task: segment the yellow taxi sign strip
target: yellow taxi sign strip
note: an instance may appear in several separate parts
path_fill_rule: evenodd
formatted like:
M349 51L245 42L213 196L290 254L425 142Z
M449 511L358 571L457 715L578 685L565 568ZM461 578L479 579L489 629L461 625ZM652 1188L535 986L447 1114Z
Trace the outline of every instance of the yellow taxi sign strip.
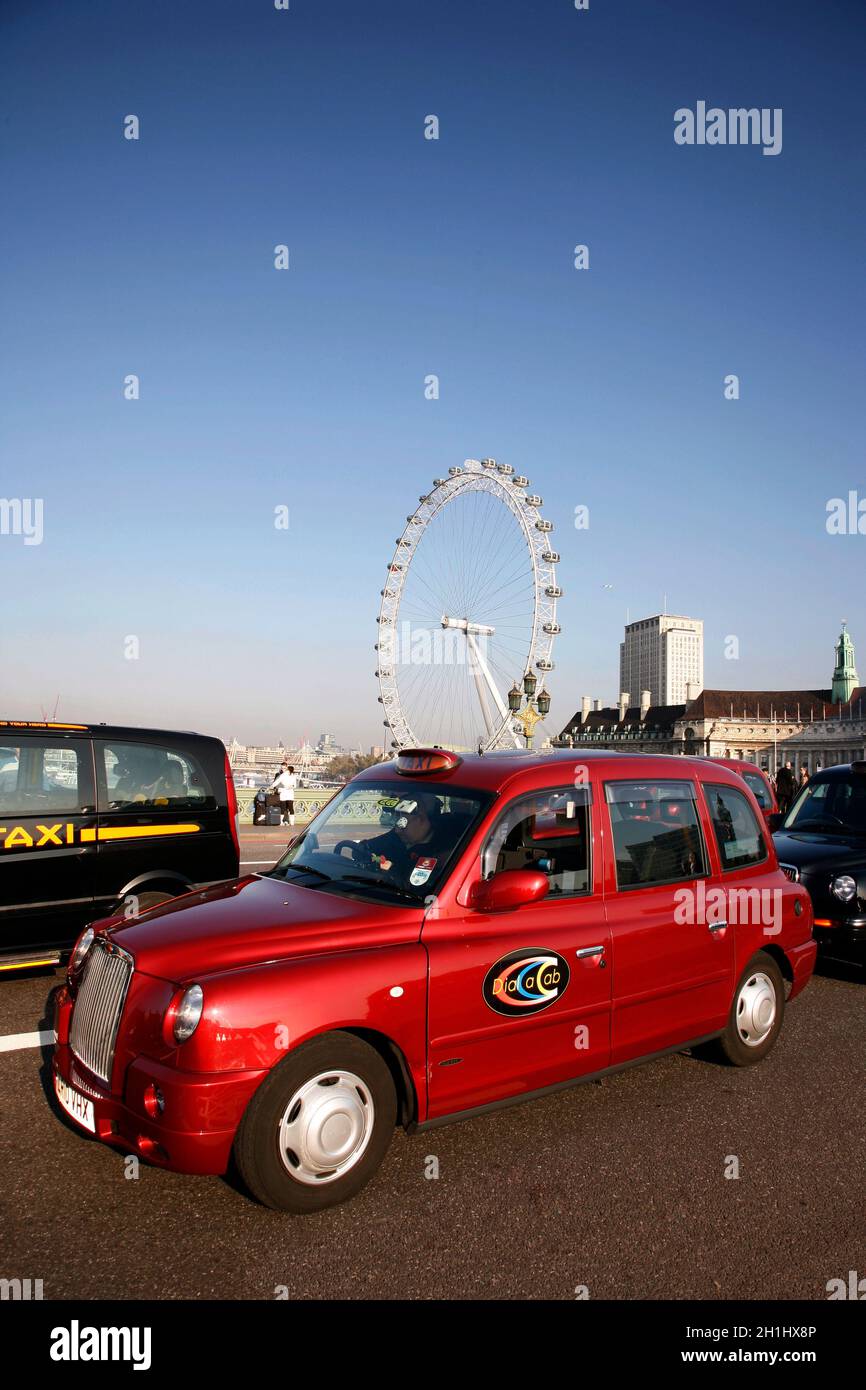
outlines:
M7 971L45 966L53 966L59 963L60 955L55 955L48 958L6 963L0 961L0 971Z
M64 723L49 721L20 721L0 720L0 727L7 728L61 729L65 730L88 731L90 726L78 724Z
M99 828L98 832L90 831L90 835L96 834L99 841L115 840L194 833L202 829L198 823L176 823L178 824L123 827L111 827ZM82 839L89 833L85 830L81 830Z

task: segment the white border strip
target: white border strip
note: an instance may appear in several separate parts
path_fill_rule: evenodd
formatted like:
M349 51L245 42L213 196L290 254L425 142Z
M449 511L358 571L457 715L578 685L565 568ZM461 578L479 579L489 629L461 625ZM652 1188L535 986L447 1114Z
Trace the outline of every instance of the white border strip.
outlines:
M49 1030L0 1036L0 1052L9 1052L48 1045L54 1045L56 1041L56 1034L53 1029Z

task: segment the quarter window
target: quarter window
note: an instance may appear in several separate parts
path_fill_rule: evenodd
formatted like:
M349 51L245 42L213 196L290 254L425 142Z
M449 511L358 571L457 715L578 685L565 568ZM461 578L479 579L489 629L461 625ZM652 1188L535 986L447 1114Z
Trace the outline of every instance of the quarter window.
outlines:
M550 897L574 896L589 893L591 888L590 819L590 788L584 786L547 790L516 799L498 820L482 853L482 874L486 879L506 870L521 869L539 869L548 876Z
M78 814L91 799L89 794L92 778L89 768L90 749L88 744L42 743L29 739L19 745L5 744L0 748L0 815L11 816Z
M171 749L141 744L112 743L102 745L99 756L103 761L107 804L102 809L117 811L144 809L193 810L214 809L215 803L210 786L200 766L190 755Z
M737 789L724 785L706 783L704 789L713 823L723 869L741 868L762 862L767 858L767 847L761 830L746 797Z
M614 843L618 888L624 888L694 879L706 875L706 856L696 808L694 783L685 781L659 781L651 783L609 782L605 786Z

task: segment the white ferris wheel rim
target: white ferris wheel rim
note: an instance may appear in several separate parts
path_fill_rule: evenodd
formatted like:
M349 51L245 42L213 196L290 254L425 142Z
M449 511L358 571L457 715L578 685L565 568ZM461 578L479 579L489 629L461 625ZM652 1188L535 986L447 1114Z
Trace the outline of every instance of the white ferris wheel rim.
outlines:
M556 604L561 592L556 583L555 567L559 557L551 546L552 523L541 517L542 498L533 493L529 481L510 466L490 459L466 459L461 467L451 467L446 478L435 478L431 491L422 495L415 511L409 516L388 568L378 616L379 639L376 645L380 656L377 674L385 723L395 748L417 746L423 741L416 734L400 693L394 649L406 584L417 549L433 520L463 495L486 492L508 509L517 522L528 554L533 585L532 616L525 666L542 681L554 668L552 653L554 640L560 629L556 621ZM522 745L511 715L500 698L496 700L498 715L477 744L484 749ZM444 613L442 625L465 627L465 623L447 622ZM523 671L514 673L519 681Z

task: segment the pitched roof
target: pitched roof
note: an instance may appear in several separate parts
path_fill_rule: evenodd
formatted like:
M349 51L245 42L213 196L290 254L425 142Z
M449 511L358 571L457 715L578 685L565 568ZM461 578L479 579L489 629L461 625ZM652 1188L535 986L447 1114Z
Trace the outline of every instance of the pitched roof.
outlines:
M690 720L714 718L750 718L756 721L778 720L796 722L800 720L839 718L840 705L830 702L830 689L794 690L769 690L755 691L706 689L687 706L685 717ZM841 705L843 716L859 717L860 708L866 713L866 688L860 686L853 692L851 700Z
M621 729L642 724L643 728L664 727L672 727L677 720L684 717L686 705L650 705L645 720L641 720L640 706L631 706L626 710L624 719L620 720L619 707L615 706L589 711L584 721L579 709L562 730L560 737L566 737L576 728L584 732L617 726Z

